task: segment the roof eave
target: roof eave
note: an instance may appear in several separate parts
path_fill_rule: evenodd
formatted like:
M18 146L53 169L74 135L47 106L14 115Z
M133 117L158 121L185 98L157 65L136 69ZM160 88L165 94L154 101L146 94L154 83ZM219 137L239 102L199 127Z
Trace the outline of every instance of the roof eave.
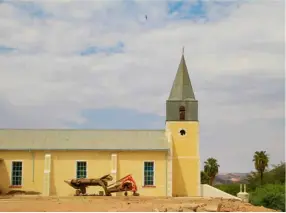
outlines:
M91 149L93 148L89 149L58 149L60 148L52 149L32 149L26 148L20 149L22 148L16 149L12 149L6 148L8 149L0 149L0 151L165 151L169 150L169 148L165 148L149 149L137 149L139 148L133 149Z

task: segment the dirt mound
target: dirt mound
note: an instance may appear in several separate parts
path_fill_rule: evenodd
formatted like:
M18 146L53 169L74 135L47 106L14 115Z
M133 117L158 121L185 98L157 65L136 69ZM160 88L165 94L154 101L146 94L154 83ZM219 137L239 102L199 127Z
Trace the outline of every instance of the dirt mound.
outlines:
M107 212L109 211L118 212L170 212L235 212L241 211L242 212L274 212L274 210L261 207L254 206L250 204L242 202L238 200L213 198L206 199L204 198L179 198L151 197L126 197L122 196L114 197L103 197L95 196L91 197L87 196L79 197L53 197L29 196L23 195L25 196L13 196L8 199L0 199L0 210L6 212L36 212L34 211L40 212L47 211L51 212L55 211L74 212Z
M275 210L269 209L262 206L254 206L248 203L245 203L241 201L233 199L227 199L213 198L207 199L199 198L201 199L195 198L197 199L184 199L179 201L179 205L174 199L173 201L167 204L163 204L165 203L163 202L154 208L153 209L154 212L275 212Z

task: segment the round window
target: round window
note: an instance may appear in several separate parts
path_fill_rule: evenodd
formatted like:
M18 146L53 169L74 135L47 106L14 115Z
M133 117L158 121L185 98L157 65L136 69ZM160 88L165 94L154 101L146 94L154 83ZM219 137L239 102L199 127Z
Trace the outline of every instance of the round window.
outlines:
M179 132L181 136L182 136L186 135L186 131L183 129L182 128Z

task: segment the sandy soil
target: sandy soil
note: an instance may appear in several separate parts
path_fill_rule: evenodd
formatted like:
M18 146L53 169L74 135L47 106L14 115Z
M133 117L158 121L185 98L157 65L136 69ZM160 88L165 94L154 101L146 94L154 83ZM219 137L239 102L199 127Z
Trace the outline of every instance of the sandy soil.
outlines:
M6 196L0 197L0 212L23 212L27 211L34 212L52 212L56 211L75 212L88 212L109 211L116 212L114 211L139 212L164 211L179 211L177 207L187 205L193 205L198 204L202 206L208 205L213 206L217 206L217 204L221 203L221 207L220 211L229 212L233 211L260 212L270 212L275 210L263 208L265 207L256 207L246 203L242 203L241 201L216 199L208 198L210 199L202 198L171 198L149 197L92 197L88 196L80 197L63 197L59 198L55 197L50 197L30 196L27 195L23 196L12 196L10 197ZM187 209L182 210L183 211L201 211L198 209L195 210Z

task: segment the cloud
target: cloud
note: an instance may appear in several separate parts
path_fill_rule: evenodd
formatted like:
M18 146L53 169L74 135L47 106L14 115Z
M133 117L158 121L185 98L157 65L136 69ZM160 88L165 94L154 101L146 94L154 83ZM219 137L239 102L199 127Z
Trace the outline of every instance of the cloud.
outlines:
M2 1L0 5L0 62L1 66L0 91L0 115L0 127L37 128L100 127L100 119L92 120L91 116L85 116L84 112L95 114L104 110L113 109L129 115L127 111L120 111L120 109L130 110L139 122L147 113L156 116L148 121L150 128L159 128L158 123L165 114L165 103L172 85L180 58L181 48L185 45L185 55L196 96L199 100L201 129L201 153L204 159L212 155L219 159L222 170L229 171L234 168L238 171L249 171L252 167L251 158L254 151L264 149L270 152L271 162L276 163L284 158L284 128L281 121L284 117L284 1L185 1L121 1L88 1L84 3L77 1L63 1L59 2L43 1L32 2ZM242 162L238 157L247 152L248 157ZM234 155L224 150L232 150L234 146L236 150ZM164 128L163 121L160 128Z
M104 109L100 109L95 111L91 109L82 111L82 116L86 118L88 121L79 125L71 125L75 128L86 129L84 128L91 129L162 129L162 125L164 122L164 117L149 113L139 113L131 109L126 109L114 108L116 109L109 108Z

